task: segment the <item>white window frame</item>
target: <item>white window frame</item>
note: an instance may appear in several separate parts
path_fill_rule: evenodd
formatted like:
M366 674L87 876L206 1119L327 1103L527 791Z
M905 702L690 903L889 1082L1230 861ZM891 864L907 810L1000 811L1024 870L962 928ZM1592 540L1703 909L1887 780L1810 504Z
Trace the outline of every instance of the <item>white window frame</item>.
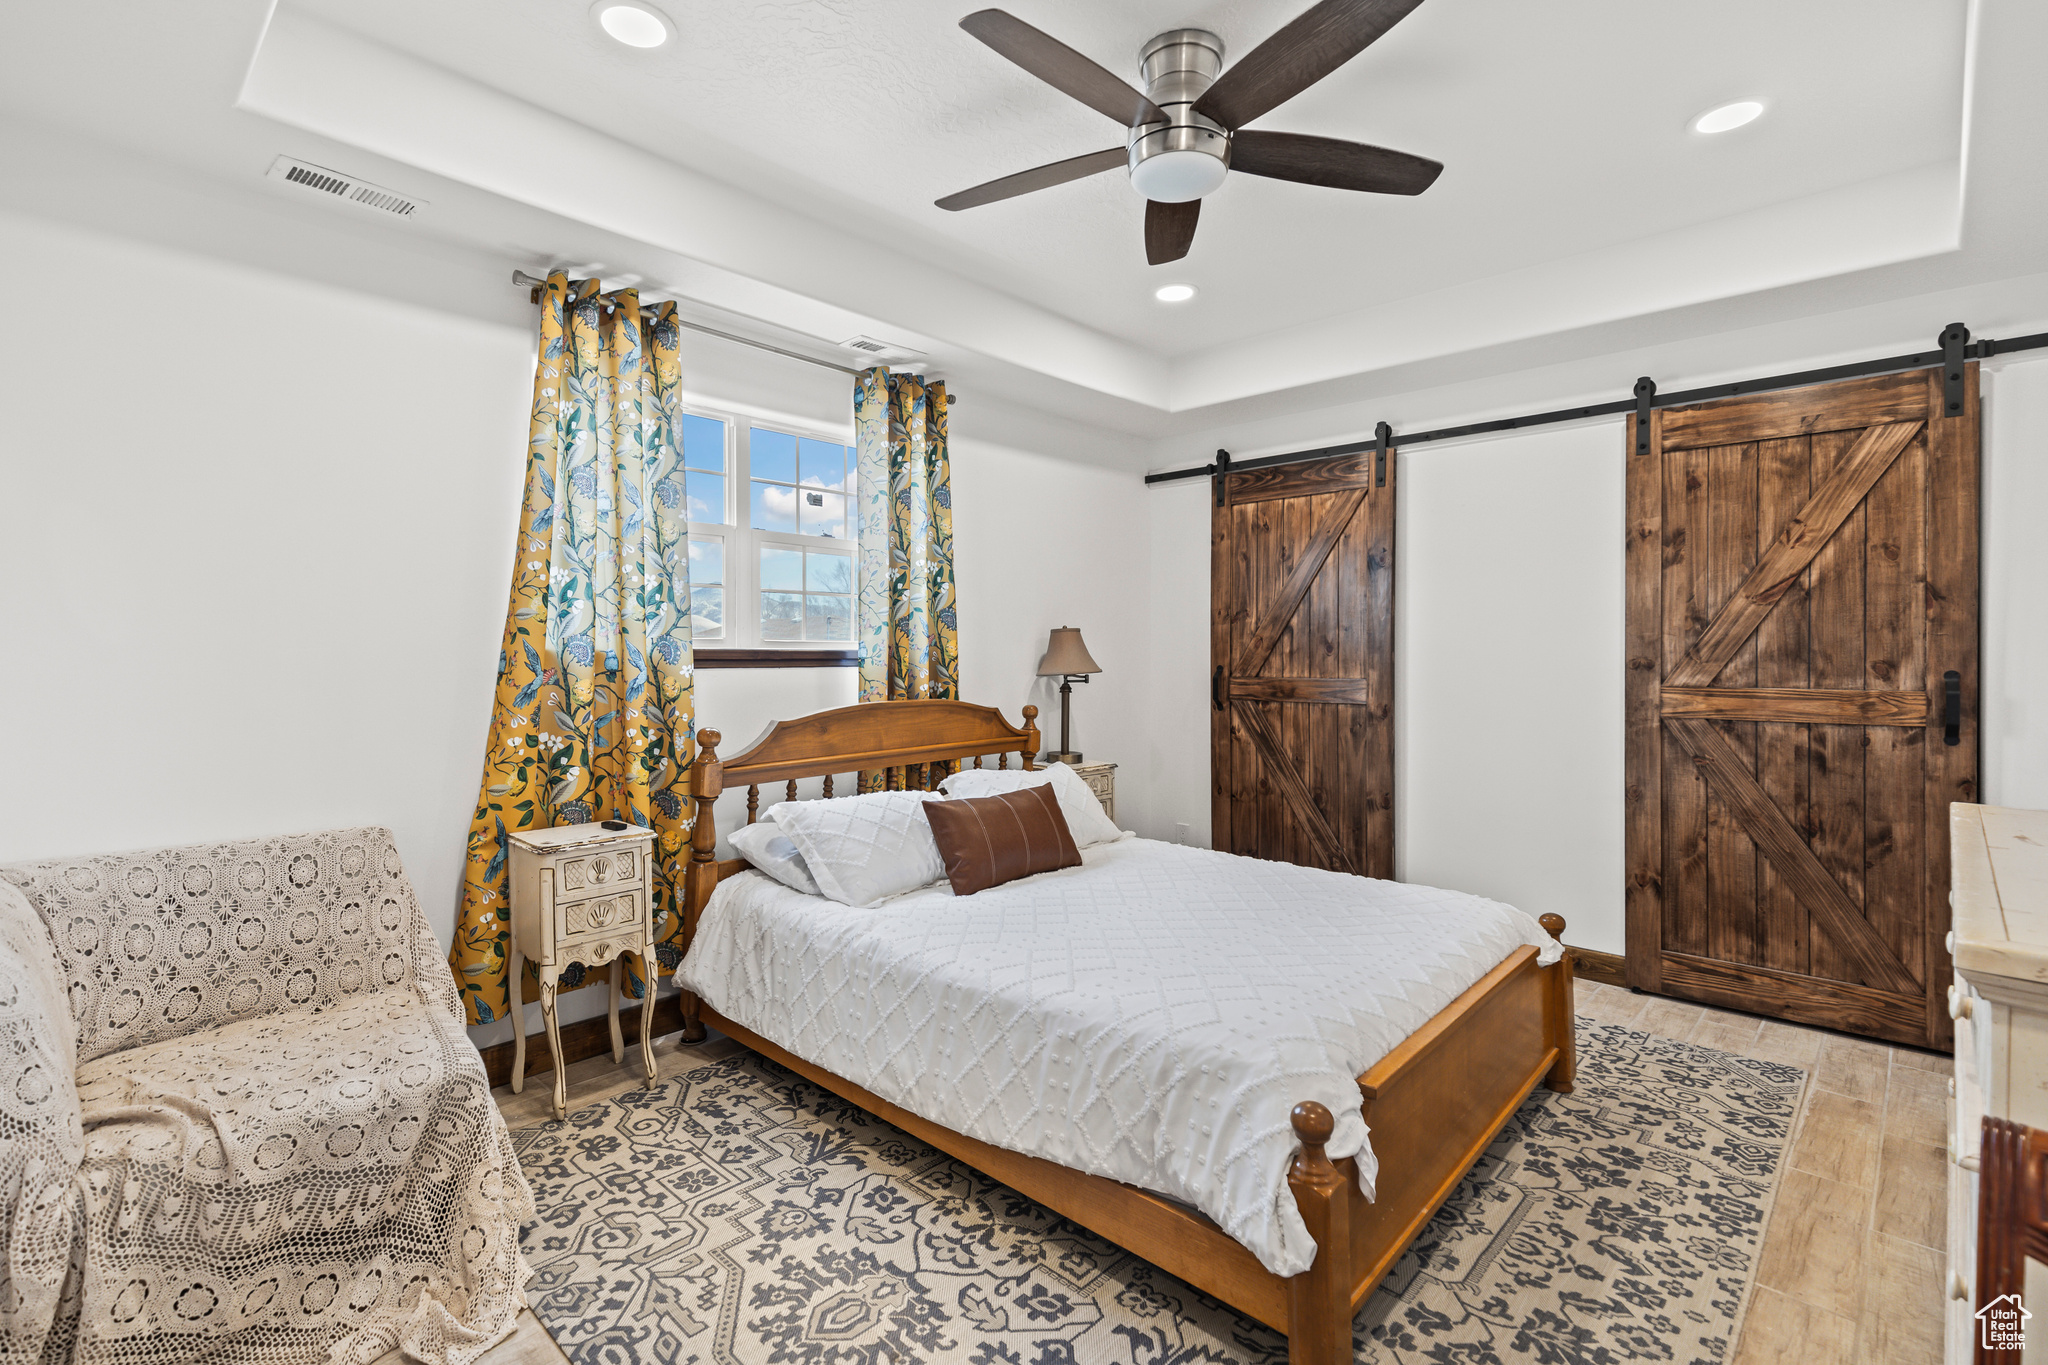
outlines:
M693 642L704 649L813 651L856 649L854 637L836 641L762 639L760 612L760 551L763 546L843 551L853 558L849 616L857 612L859 561L859 516L853 490L846 490L848 536L841 538L751 528L751 495L750 428L757 426L800 438L824 441L847 447L851 472L855 439L851 425L840 428L742 409L686 402L678 406L686 414L725 423L725 523L685 522L690 539L721 541L724 564L724 635Z

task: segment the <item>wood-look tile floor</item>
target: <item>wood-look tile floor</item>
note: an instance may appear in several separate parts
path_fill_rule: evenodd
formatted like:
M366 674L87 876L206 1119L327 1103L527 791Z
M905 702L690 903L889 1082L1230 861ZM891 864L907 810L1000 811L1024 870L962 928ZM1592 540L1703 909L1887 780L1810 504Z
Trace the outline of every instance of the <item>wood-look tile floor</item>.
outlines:
M1945 1238L1947 1089L1953 1066L1950 1057L1581 981L1575 982L1579 1014L1737 1053L1805 1067L1811 1078L1762 1252L1754 1294L1733 1365L1834 1365L1928 1365L1941 1359L1946 1263Z
M1811 1078L1764 1245L1752 1304L1731 1365L1835 1365L1929 1365L1940 1360L1945 1271L1946 1107L1951 1060L1944 1056L1582 981L1575 982L1579 1015L1746 1055L1802 1066ZM641 1086L631 1048L626 1066L614 1066L608 1054L571 1065L566 1076L570 1108L580 1108ZM481 1358L479 1365L564 1365L565 1358L529 1310L513 1336ZM520 1095L502 1087L493 1093L510 1127L543 1122L550 1114L552 1077L544 1073L531 1078ZM657 1039L657 1061L664 1075L726 1056L740 1045L714 1035L705 1044L684 1048L674 1036ZM399 1365L395 1354L376 1365Z

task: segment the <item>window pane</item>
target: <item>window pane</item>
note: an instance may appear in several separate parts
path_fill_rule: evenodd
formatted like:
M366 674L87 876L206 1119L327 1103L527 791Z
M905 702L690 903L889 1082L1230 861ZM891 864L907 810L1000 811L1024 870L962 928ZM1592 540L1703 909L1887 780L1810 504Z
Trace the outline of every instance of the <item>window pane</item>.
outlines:
M804 534L844 538L846 533L846 498L842 494L802 488L798 490L800 529Z
M812 552L807 555L807 580L804 586L813 592L851 593L851 556Z
M753 426L750 430L750 473L752 477L796 483L797 479L797 438L791 435Z
M686 467L721 472L725 471L725 424L719 420L686 414L680 419L683 445L683 462Z
M763 590L780 590L801 591L805 585L803 581L803 551L797 549L762 547L761 552L761 574L760 583Z
M755 481L752 485L751 510L751 526L755 529L789 532L797 531L797 490L791 486L771 484Z
M688 544L689 572L692 584L721 584L723 580L723 555L724 547L722 541L691 538Z
M794 641L803 639L803 598L801 594L762 592L761 597L761 616L762 638L766 641Z
M808 594L805 599L806 605L805 638L816 641L847 641L851 639L850 597L831 595Z
M693 586L691 592L691 628L694 641L723 638L723 586Z
M802 483L840 491L845 473L845 447L838 444L804 438L799 443L799 457Z
M722 524L726 522L725 478L721 475L689 472L686 474L688 507L686 517L688 521L709 524Z

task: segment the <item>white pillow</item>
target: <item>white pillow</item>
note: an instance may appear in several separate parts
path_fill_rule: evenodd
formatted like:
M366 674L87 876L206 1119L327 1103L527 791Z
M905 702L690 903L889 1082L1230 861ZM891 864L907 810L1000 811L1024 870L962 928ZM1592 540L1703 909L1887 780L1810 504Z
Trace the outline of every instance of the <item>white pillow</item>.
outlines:
M733 849L754 867L794 890L811 895L820 895L820 889L793 843L776 824L772 808L764 819L745 826L732 834L729 841Z
M770 811L776 824L794 845L822 896L856 907L871 906L886 898L945 879L946 871L922 808L925 801L942 799L936 792L894 791L831 799L779 803Z
M1124 837L1103 809L1094 792L1066 764L1052 763L1030 771L1014 771L970 769L952 775L941 783L941 790L951 797L965 799L999 795L1050 782L1078 849Z

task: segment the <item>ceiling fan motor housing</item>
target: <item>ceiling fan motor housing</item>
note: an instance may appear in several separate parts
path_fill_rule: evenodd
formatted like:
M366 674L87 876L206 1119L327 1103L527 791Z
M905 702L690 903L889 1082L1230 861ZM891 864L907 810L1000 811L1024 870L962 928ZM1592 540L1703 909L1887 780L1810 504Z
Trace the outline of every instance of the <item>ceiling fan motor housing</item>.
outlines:
M1142 124L1132 128L1128 144L1129 170L1133 186L1147 200L1176 204L1199 199L1219 188L1228 173L1230 133L1213 120L1193 112L1193 105L1221 73L1224 51L1220 38L1203 30L1181 29L1161 34L1145 44L1139 55L1146 96L1168 116L1168 121Z

